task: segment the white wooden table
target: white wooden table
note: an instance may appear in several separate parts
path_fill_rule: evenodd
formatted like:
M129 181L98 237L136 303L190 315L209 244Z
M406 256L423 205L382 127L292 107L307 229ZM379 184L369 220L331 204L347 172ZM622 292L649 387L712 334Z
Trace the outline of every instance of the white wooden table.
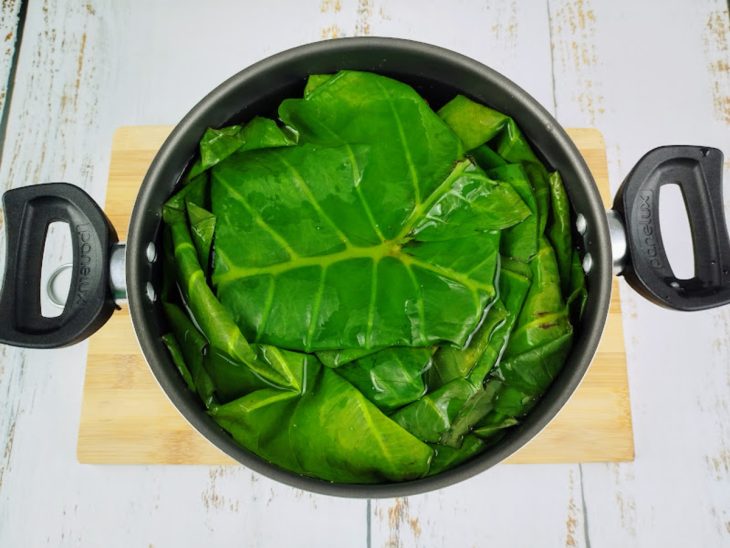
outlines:
M0 547L51 546L595 546L730 546L730 308L695 314L672 313L647 303L621 282L636 449L636 462L620 464L502 465L467 482L434 493L397 500L350 501L309 494L278 484L241 467L78 465L75 452L87 344L56 351L32 351L0 346ZM473 57L508 75L551 109L565 127L597 126L605 134L613 190L638 158L655 145L688 143L718 146L730 155L730 20L726 0L509 0L436 2L384 0L170 1L3 1L0 22L0 189L63 179L82 186L103 201L112 133L119 124L173 124L205 93L232 73L280 49L325 38L368 34L405 37L442 45ZM682 207L674 201L661 214L679 216ZM668 231L681 236L680 223L671 222ZM687 263L688 252L679 248L674 254ZM4 234L0 239L0 262L4 262ZM725 163L725 178L730 181L730 162Z

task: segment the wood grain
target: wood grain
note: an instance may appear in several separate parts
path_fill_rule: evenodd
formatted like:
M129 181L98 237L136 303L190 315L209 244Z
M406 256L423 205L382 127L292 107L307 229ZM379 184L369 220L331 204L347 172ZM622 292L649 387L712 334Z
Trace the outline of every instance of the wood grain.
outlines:
M81 463L226 464L234 462L208 442L188 425L161 391L139 351L127 310L116 314L90 341L77 453ZM633 442L619 295L615 290L606 329L595 359L581 386L553 422L537 438L508 460L514 463L538 463L624 461L633 459ZM171 129L166 126L121 127L114 135L106 207L107 214L118 229L121 239L126 237L127 224L138 188L153 156ZM604 194L604 199L608 200L604 145L600 132L594 129L576 129L569 132L582 152Z

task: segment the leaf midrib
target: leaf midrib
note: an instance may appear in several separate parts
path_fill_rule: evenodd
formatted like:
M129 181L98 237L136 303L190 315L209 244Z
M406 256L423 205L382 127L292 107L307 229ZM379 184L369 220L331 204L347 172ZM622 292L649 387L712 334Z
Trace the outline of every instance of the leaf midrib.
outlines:
M275 276L291 271L311 267L327 268L337 263L360 259L369 259L376 263L389 256L400 262L407 268L414 266L448 278L460 283L475 293L480 290L492 293L494 289L492 284L482 282L473 279L462 273L446 267L429 263L405 252L400 246L391 241L387 241L375 246L365 247L348 247L338 252L322 255L303 257L298 257L289 261L258 267L247 267L235 266L226 253L219 249L216 254L229 265L227 271L214 276L213 280L220 290L224 286L238 280L251 277L268 275Z

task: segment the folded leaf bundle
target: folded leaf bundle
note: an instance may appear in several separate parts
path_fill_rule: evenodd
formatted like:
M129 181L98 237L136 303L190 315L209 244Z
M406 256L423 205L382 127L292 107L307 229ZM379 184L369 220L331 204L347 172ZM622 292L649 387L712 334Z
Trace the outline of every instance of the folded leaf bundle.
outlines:
M278 107L278 120L256 117L244 124L208 130L200 141L200 155L165 208L163 299L170 330L163 338L185 384L198 395L213 419L244 448L289 471L334 482L369 483L405 481L439 473L481 453L521 420L559 372L570 350L574 323L579 321L586 295L578 251L573 242L570 205L558 172L549 172L509 117L459 95L436 113L410 85L372 73L343 70L335 75L311 75L301 98L286 99Z

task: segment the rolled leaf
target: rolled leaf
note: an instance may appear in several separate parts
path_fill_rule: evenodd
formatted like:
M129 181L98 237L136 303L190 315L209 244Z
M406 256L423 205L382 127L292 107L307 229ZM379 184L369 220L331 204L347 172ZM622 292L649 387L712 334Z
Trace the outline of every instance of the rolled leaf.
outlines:
M435 453L429 469L428 475L432 476L454 467L470 459L484 450L486 446L484 442L476 436L470 435L465 437L463 442L459 448L456 448L435 444L431 446Z
M428 372L428 385L431 391L438 388L455 379L466 378L476 365L487 348L494 333L504 322L507 317L507 312L498 300L491 307L480 327L473 335L468 345L464 349L451 346L441 346L433 357L433 365Z
M199 261L207 273L210 262L210 256L215 228L216 219L213 214L192 202L187 202L187 209L192 238L197 252Z
M490 169L505 165L508 163L492 149L487 145L481 145L469 152L469 154L476 164L484 170L488 172Z
M196 392L196 387L192 375L187 367L182 351L177 341L172 333L169 333L162 336L162 340L170 353L173 361L188 387L192 392Z
M452 422L449 428L440 437L439 443L443 445L455 448L461 447L464 436L495 407L495 399L501 387L499 383L493 382L475 392L464 404L458 412Z
M500 273L500 297L491 310L489 314L502 319L491 334L487 345L476 364L466 378L476 386L481 386L487 376L502 357L521 311L532 280L523 273L509 269L512 265L509 261L505 261Z
M571 322L575 325L581 320L587 300L587 291L585 281L585 274L582 267L582 263L579 252L574 249L572 253L571 260L570 294L567 299Z
M439 115L457 135L464 144L465 150L472 150L489 141L501 131L509 118L501 113L473 101L461 95L458 95L438 111Z
M394 421L418 438L426 442L434 443L439 442L440 438L451 426L453 421L468 399L479 390L466 379L455 379L438 389L424 396L417 401L399 410L391 416Z
M520 164L506 164L489 170L488 177L510 184L515 191L530 210L530 214L518 224L507 229L502 236L500 250L503 255L525 262L530 261L537 252L539 236L538 227L539 213L534 192L527 174Z
M204 355L207 346L207 342L179 306L168 303L163 303L166 316L169 321L176 341L179 345L178 349L183 359L195 389L206 407L213 405L215 401L214 395L215 387L203 365ZM176 357L174 345L167 345L175 362ZM175 363L180 369L180 364Z
M572 236L570 222L570 204L559 173L554 171L549 177L549 183L551 199L551 214L549 224L547 228L547 235L555 252L561 280L563 295L567 298L570 293L571 285L571 265L573 253L572 244Z

